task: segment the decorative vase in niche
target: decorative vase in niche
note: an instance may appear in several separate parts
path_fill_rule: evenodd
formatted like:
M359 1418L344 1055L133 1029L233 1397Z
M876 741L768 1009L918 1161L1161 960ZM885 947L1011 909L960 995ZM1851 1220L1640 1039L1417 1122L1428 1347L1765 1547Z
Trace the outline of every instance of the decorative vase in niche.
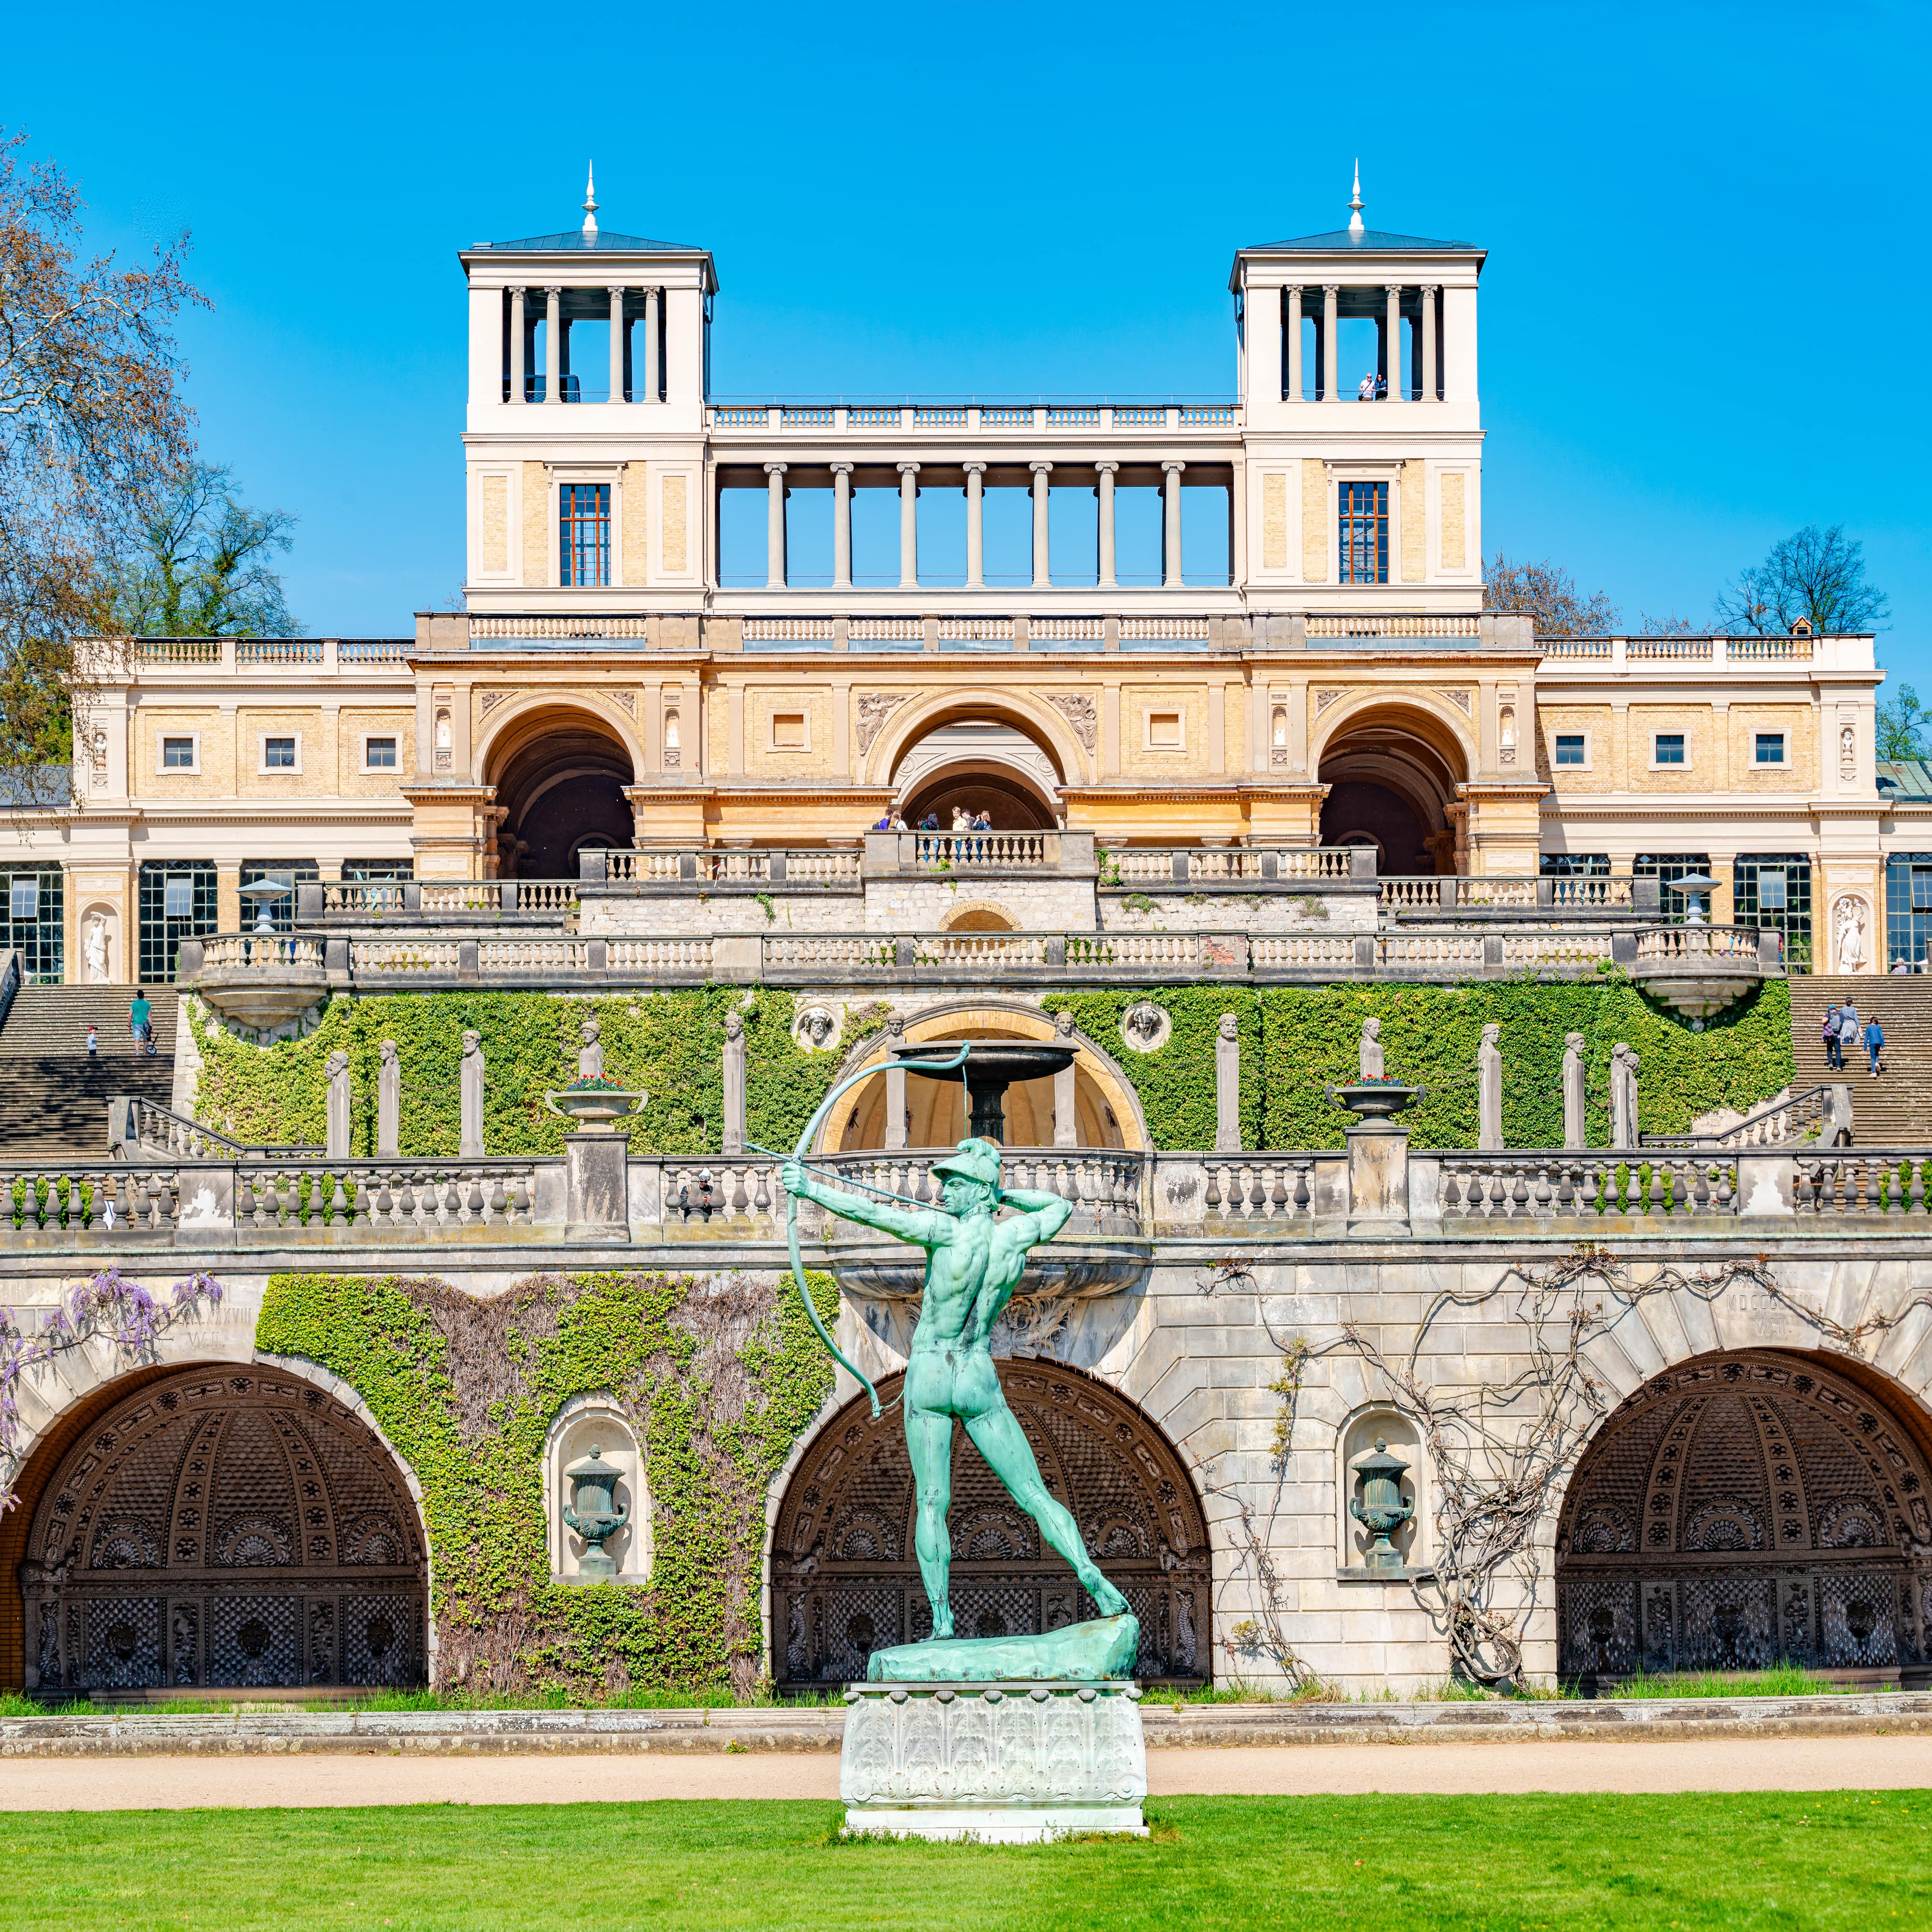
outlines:
M587 1546L578 1567L580 1578L593 1581L612 1580L618 1573L614 1560L602 1546L627 1520L628 1511L616 1502L616 1486L622 1479L622 1471L602 1458L600 1445L592 1444L589 1456L570 1466L563 1473L572 1487L572 1502L562 1511L564 1522Z
M1370 1530L1375 1540L1362 1559L1365 1569L1400 1570L1404 1566L1402 1555L1392 1544L1391 1534L1414 1515L1413 1505L1402 1500L1401 1479L1410 1466L1400 1458L1388 1453L1385 1439L1376 1438L1372 1454L1358 1458L1352 1466L1362 1487L1360 1496L1350 1502L1350 1515Z

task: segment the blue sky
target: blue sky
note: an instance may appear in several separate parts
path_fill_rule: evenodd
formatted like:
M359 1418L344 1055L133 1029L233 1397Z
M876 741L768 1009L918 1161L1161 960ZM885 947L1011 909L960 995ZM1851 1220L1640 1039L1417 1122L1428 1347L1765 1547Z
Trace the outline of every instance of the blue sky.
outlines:
M713 381L722 392L1231 392L1234 354L1226 276L1234 246L1340 225L1358 154L1370 224L1487 246L1482 316L1488 542L1556 559L1625 610L1705 619L1720 584L1802 524L1844 522L1894 605L1880 661L1932 687L1932 311L1922 97L1932 12L1923 6L1027 6L532 9L458 7L90 8L82 46L61 9L12 16L1 116L79 181L97 241L136 250L172 229L193 230L192 272L214 304L182 331L206 452L234 466L249 496L301 520L286 573L292 608L314 631L393 635L460 579L463 284L456 248L574 224L590 155L605 226L710 246L721 274Z

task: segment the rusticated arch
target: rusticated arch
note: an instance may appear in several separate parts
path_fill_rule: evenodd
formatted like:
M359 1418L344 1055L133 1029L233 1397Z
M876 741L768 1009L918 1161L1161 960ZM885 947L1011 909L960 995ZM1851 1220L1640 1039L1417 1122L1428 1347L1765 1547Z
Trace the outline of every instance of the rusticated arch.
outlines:
M1029 1360L1000 1363L1002 1390L1033 1448L1048 1489L1070 1509L1100 1568L1126 1594L1142 1628L1139 1678L1199 1684L1210 1672L1210 1562L1205 1515L1178 1450L1138 1408L1102 1383L1063 1364ZM932 1623L913 1548L914 1489L901 1416L891 1410L875 1422L862 1397L836 1412L795 1464L778 1513L771 1555L772 1673L781 1688L800 1692L862 1677L872 1650L929 1636ZM1043 1546L1036 1526L1011 1499L962 1428L956 1430L952 1456L951 1598L956 1630L963 1636L1040 1632L1098 1614L1064 1561ZM901 1387L896 1376L880 1384L889 1405Z

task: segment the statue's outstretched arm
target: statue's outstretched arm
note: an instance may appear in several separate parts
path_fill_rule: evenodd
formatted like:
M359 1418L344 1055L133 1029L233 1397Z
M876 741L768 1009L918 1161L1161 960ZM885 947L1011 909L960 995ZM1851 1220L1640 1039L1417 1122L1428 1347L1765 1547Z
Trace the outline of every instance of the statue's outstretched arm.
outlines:
M786 1162L781 1171L781 1182L788 1192L800 1198L811 1200L840 1217L880 1230L927 1248L939 1244L952 1225L951 1217L929 1210L904 1209L827 1185L814 1178L802 1164L795 1160Z
M1064 1228L1073 1212L1073 1204L1061 1196L1049 1192L1027 1190L1002 1190L1000 1203L1022 1210L1005 1226L1012 1235L1028 1246L1052 1239Z

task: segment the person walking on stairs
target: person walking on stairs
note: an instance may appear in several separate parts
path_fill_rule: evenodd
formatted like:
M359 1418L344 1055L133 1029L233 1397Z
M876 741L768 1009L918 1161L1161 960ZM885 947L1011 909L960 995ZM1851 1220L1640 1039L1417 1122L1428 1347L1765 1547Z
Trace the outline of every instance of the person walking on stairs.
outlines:
M1854 1000L1847 1000L1840 1009L1840 1066L1843 1063L1843 1053L1846 1051L1856 1052L1862 1041L1863 1024Z
M1842 1070L1844 1064L1841 1042L1840 1037L1840 1012L1834 1004L1826 1010L1822 1022L1821 1038L1827 1056L1828 1068Z
M90 1024L88 1029L86 1042L86 1050L90 1062L96 1060L98 1056L98 1030L96 1024Z
M1878 1078L1882 1071L1881 1054L1885 1042L1885 1035L1877 1014L1874 1013L1865 1024L1863 1032L1863 1040L1868 1052L1871 1077Z
M136 1051L152 1057L155 1052L149 1002L143 993L137 992L130 1009L130 1030Z

